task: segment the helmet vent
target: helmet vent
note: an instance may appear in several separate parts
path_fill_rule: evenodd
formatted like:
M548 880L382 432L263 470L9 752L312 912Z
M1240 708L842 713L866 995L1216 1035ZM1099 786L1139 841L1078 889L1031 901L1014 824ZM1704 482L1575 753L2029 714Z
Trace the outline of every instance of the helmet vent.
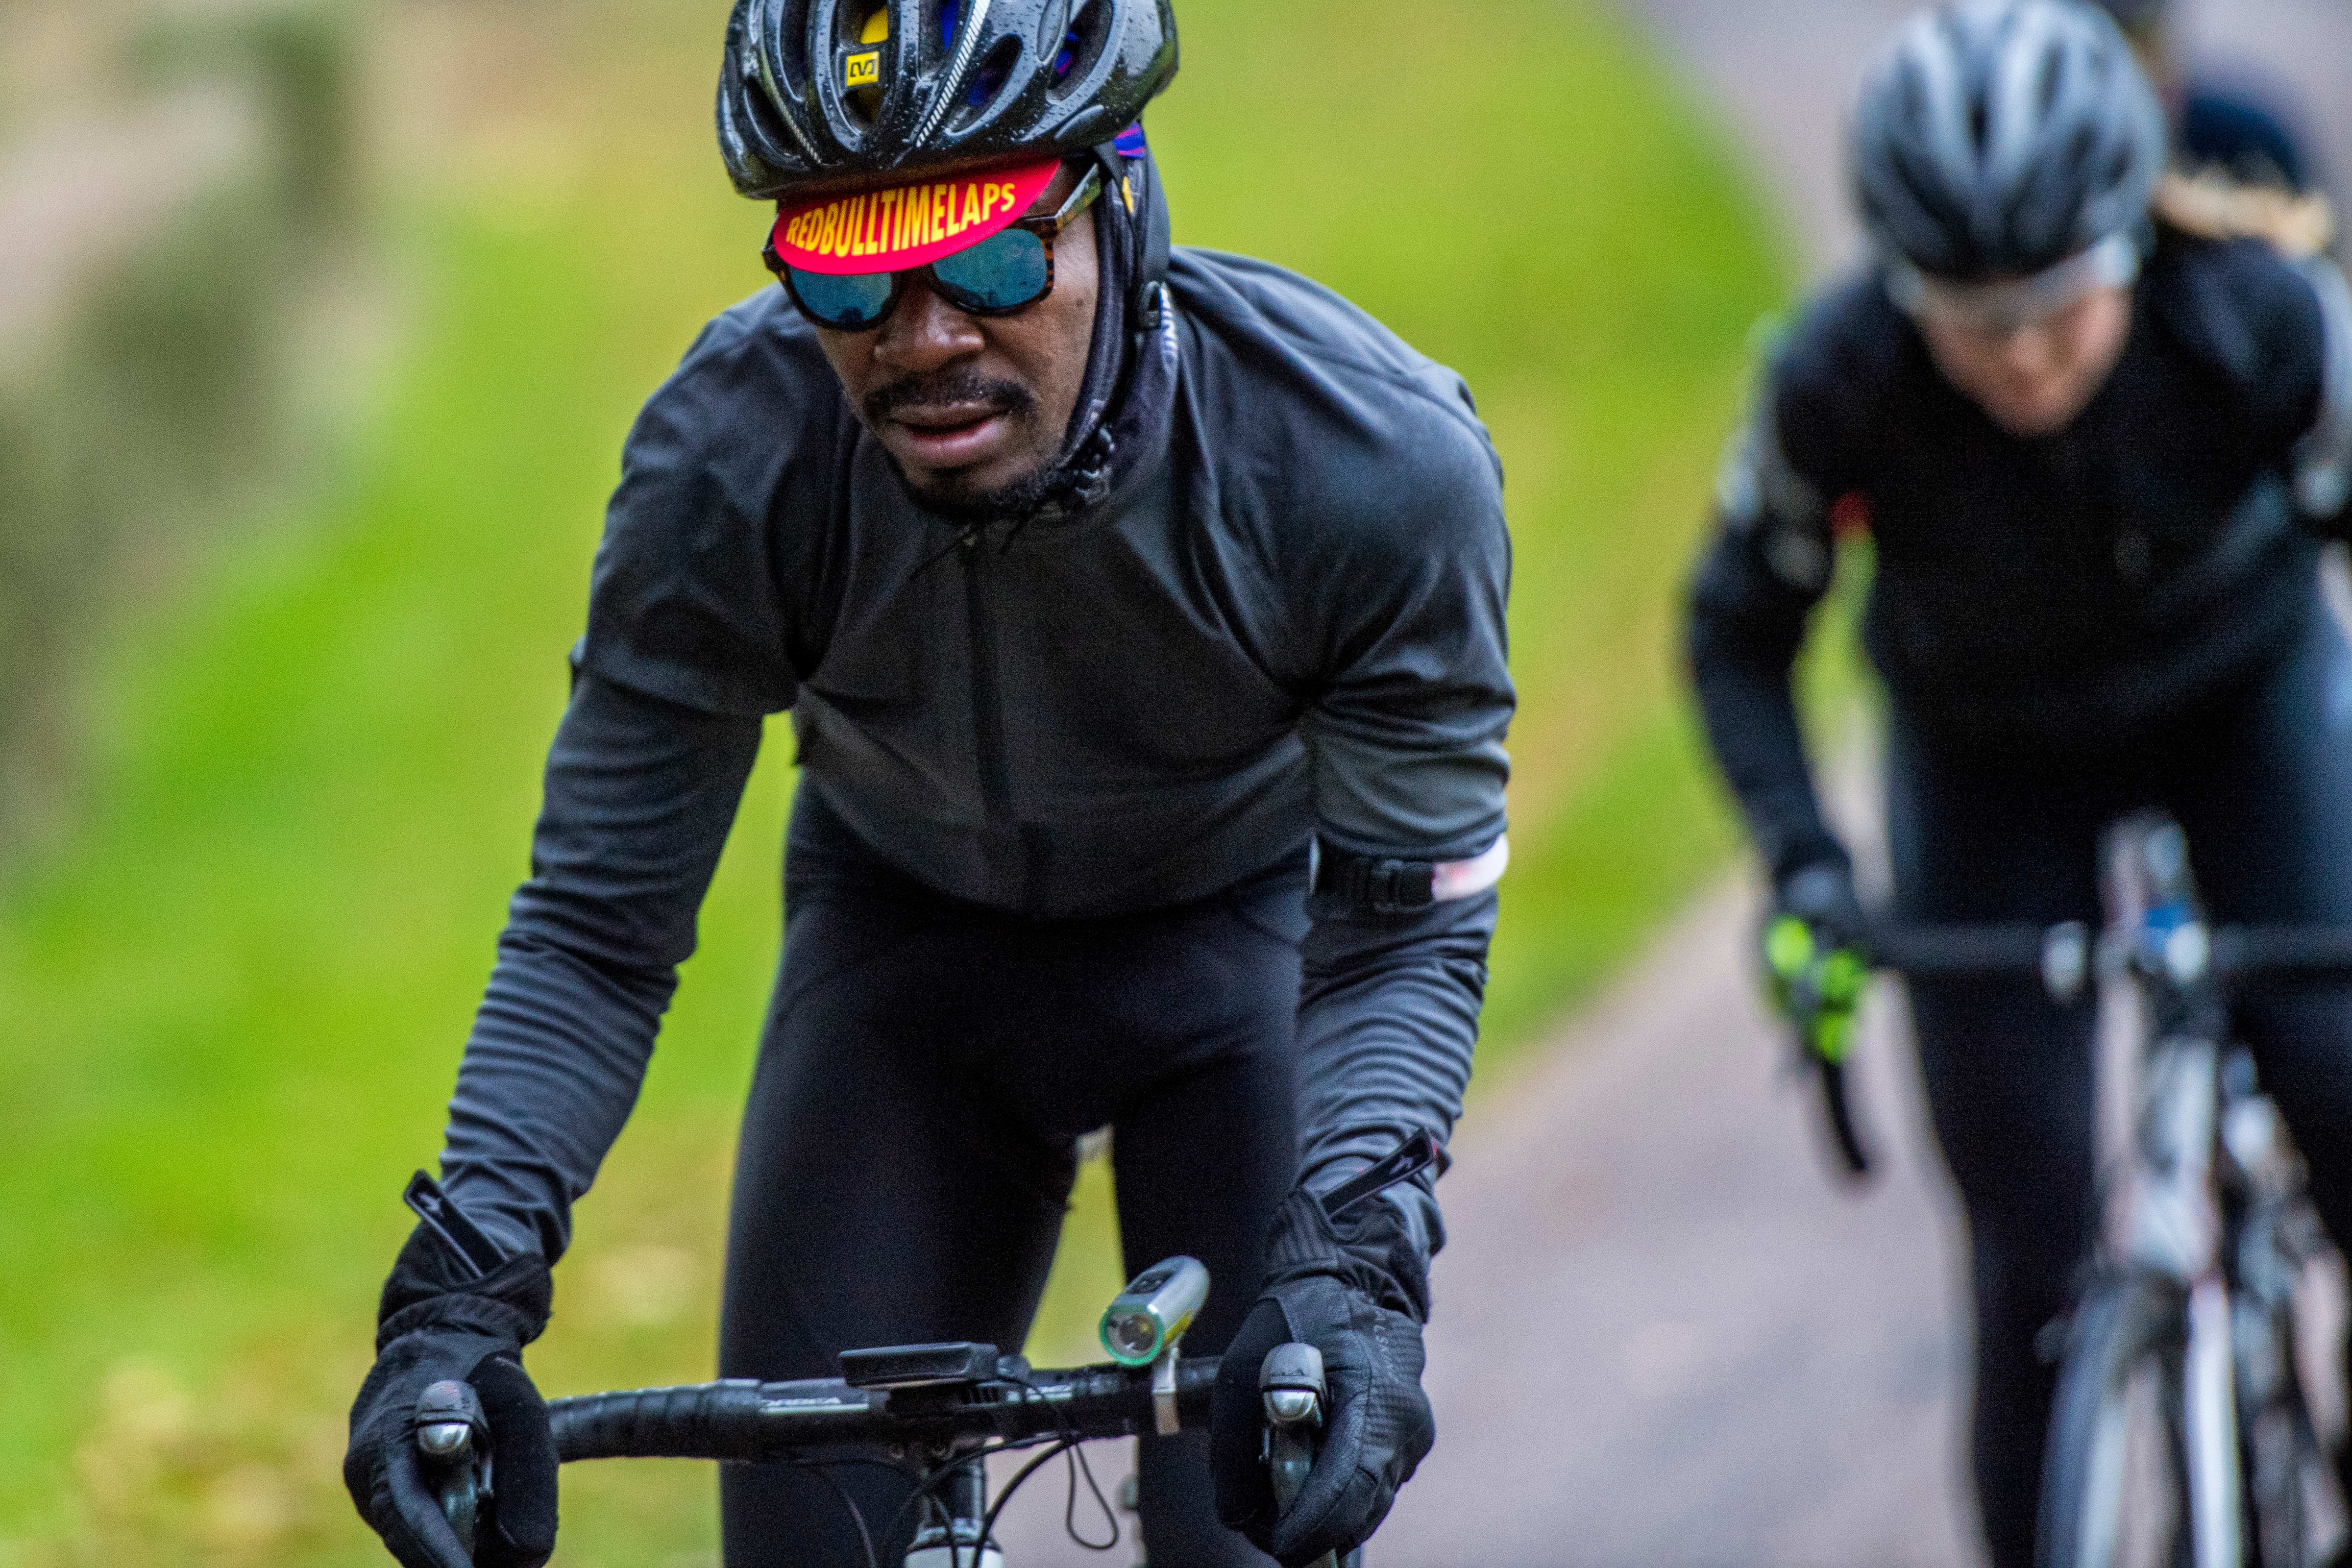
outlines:
M1085 0L1075 12L1052 64L1053 95L1058 100L1086 79L1103 53L1108 41L1111 7L1105 0Z
M778 41L772 58L779 69L780 83L786 94L797 100L806 99L811 83L806 41L809 21L809 0L782 0L773 12L774 38Z
M1174 0L731 0L715 118L719 148L737 192L762 201L926 179L948 170L1075 154L1132 124L1177 69Z
M950 121L951 129L960 132L984 116L1018 66L1024 47L1021 38L1010 35L1000 38L971 71L962 108Z
M973 53L986 25L991 0L971 0L968 13L959 0L948 0L940 12L943 35L953 37L953 46L930 101L909 141L913 147L927 147L940 128L950 106L961 101L969 79Z
M2041 112L2049 114L2056 104L2060 89L2062 58L2053 52L2043 57L2037 81L2037 97Z
M836 48L887 40L892 29L889 7L871 0L837 0L832 10L832 46Z
M1958 0L1907 26L1870 70L1852 125L1853 169L1864 215L1878 245L1926 274L1958 279L2032 275L2138 222L2164 159L2163 111L2124 41L2102 12L2072 0Z

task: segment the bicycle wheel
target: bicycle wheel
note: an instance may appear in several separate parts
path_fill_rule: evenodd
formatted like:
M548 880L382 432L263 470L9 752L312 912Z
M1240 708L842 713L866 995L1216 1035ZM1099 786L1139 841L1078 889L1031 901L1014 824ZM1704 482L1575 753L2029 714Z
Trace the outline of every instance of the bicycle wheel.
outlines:
M2294 1359L2294 1330L2290 1309L2242 1305L2236 1336L2248 1408L2243 1416L2249 1492L2258 1568L2310 1568L2336 1560L2343 1544L2340 1502L2336 1502L2328 1455L2313 1425Z
M2260 1568L2312 1568L2319 1560L2311 1552L2312 1527L2305 1503L2305 1473L2319 1453L2315 1439L2306 1439L2308 1421L2297 1421L2298 1411L2271 1408L2257 1415L2250 1424L2248 1437L2252 1493Z
M2180 1568L2191 1561L2189 1471L2182 1427L2187 1308L2184 1294L2168 1280L2128 1274L2101 1279L2085 1296L2071 1321L2045 1456L2037 1559L2043 1568Z

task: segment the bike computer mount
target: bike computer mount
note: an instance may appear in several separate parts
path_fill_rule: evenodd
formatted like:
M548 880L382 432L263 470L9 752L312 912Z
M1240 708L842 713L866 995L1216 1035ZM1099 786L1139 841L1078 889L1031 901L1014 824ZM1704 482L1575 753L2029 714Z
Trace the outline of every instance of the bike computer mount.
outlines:
M963 1388L1006 1375L1005 1360L995 1345L978 1342L956 1342L856 1350L842 1352L839 1359L843 1378L851 1387L896 1394L902 1390L945 1390Z
M1101 1339L1121 1366L1152 1368L1156 1428L1165 1434L1178 1430L1175 1369L1179 1343L1206 1299L1210 1275L1197 1259L1178 1256L1139 1274L1110 1304L1101 1322ZM968 1341L849 1351L839 1357L844 1380L853 1387L884 1393L889 1407L915 1413L926 1405L964 1401L989 1382L1023 1383L1029 1374L1025 1360L1003 1355L995 1345ZM961 1461L953 1447L937 1456L953 1468L939 1493L925 1502L921 1524L902 1561L906 1568L1003 1568L1003 1552L989 1536L985 1476L978 1455Z

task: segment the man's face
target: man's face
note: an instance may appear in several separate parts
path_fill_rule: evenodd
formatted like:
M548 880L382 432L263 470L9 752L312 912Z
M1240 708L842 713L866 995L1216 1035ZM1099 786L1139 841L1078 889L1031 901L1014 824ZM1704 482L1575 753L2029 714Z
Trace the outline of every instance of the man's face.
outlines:
M2011 435L2027 438L2053 435L2074 422L2097 393L2121 356L2130 330L2131 291L2126 285L2099 287L2033 322L2007 329L1969 325L1924 310L1916 318L1935 363L1948 381L1983 409L1995 424Z
M920 275L910 277L894 310L877 329L860 332L816 328L821 345L865 426L898 463L910 488L924 498L948 503L986 503L1036 478L1059 452L1071 421L1087 365L1097 297L1098 267L1091 208L1062 232L1054 244L1054 287L1044 299L1011 315L978 317L949 305ZM1055 211L1076 182L1066 167L1030 210L1034 215Z

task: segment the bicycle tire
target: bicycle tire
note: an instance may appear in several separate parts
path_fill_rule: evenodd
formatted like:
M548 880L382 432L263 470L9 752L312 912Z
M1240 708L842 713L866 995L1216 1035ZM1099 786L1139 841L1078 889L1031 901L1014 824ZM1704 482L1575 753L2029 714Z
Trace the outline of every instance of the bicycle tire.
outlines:
M2155 1538L2138 1559L2153 1567L2187 1561L2188 1473L2179 1428L2187 1331L2187 1297L2171 1280L2136 1272L2103 1278L2087 1291L2071 1319L2045 1454L2036 1558L2039 1568L2125 1568L2135 1526L2147 1525ZM2177 1506L2172 1520L2134 1518L2135 1458L2166 1468L2154 1482ZM2153 1398L2135 1408L2136 1387L2143 1377L2154 1378Z
M2270 1350L2256 1362L2267 1385L2255 1388L2253 1407L2242 1413L2248 1496L2254 1530L2255 1559L2260 1568L2310 1568L2336 1559L2334 1549L2340 1542L2315 1540L2321 1521L2330 1517L2328 1510L2314 1510L2307 1486L2330 1487L2330 1458L2315 1429L2294 1359L2294 1329L2291 1306L2252 1308L2267 1317L2261 1324ZM2241 1354L2245 1354L2246 1337L2241 1335Z
M2310 1548L2312 1526L2304 1500L2304 1471L2321 1456L2316 1437L2299 1406L2261 1410L2247 1424L2250 1498L2255 1527L2258 1568L2316 1568Z

